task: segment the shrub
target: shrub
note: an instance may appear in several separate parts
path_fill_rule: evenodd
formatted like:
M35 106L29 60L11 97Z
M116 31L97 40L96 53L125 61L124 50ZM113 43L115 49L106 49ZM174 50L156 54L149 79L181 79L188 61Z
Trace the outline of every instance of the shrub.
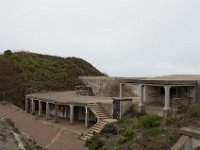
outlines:
M196 104L198 103L190 105L187 111L187 114L190 116L188 117L192 117L199 118L200 116L200 104Z
M153 128L148 130L148 134L151 136L157 136L161 134L163 134L167 132L165 129Z
M127 138L123 136L119 138L118 143L119 145L124 143L127 142Z
M117 131L116 127L112 124L109 124L105 125L105 127L101 130L101 134L117 134Z
M168 125L179 125L183 119L183 117L181 116L168 116L170 117L166 117L165 120L165 124Z
M7 50L5 51L4 51L3 55L7 57L11 56L13 54L11 50Z
M12 127L15 127L14 122L13 123L10 119L6 118L5 121L5 123Z
M122 134L123 136L127 138L127 140L129 140L135 137L135 134L132 129L126 129Z
M145 128L149 129L154 127L159 126L162 120L162 117L154 115L148 115L140 117L136 120L135 127L138 128Z
M188 106L187 106L183 104L182 104L178 106L177 114L182 114L186 112L187 112Z
M100 150L105 149L104 147L105 143L103 139L101 139L99 135L95 135L90 139L86 140L85 144L88 148L90 150L99 150L102 149Z

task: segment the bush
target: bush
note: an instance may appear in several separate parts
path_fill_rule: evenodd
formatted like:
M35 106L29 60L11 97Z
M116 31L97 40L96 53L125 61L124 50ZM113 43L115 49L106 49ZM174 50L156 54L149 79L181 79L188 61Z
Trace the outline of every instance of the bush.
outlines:
M115 126L112 124L109 124L105 125L105 127L101 130L101 134L114 134L112 135L117 134L117 130Z
M183 117L181 116L168 116L170 117L166 117L165 120L165 124L168 125L178 125L183 121Z
M197 104L198 103L190 105L187 111L187 113L189 116L190 117L199 118L200 116L200 104L199 103Z
M11 50L7 50L5 51L4 51L3 55L7 57L11 56L13 54Z
M128 139L128 140L133 138L135 135L135 134L132 129L127 129L121 134Z
M162 117L154 115L148 115L140 117L136 120L135 127L138 128L145 128L149 129L154 127L159 126L162 120Z
M148 134L151 136L157 136L161 134L163 134L167 132L165 129L153 128L148 130Z
M104 147L105 143L103 139L101 139L99 135L95 135L90 139L86 140L85 144L88 148L90 150L99 150L102 149L100 150L105 149Z
M5 119L5 123L12 127L15 127L14 122L7 118Z

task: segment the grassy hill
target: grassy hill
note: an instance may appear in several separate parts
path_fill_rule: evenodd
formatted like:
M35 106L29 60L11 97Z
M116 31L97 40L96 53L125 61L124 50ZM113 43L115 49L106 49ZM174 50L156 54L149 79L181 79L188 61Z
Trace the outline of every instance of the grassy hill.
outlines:
M104 75L88 62L80 58L71 57L65 58L58 57L38 54L27 52L17 52L13 53L9 50L6 50L3 55L0 55L0 99L4 99L12 101L15 104L19 106L23 106L23 102L24 94L32 90L37 91L46 91L53 90L51 91L66 90L74 90L75 85L81 84L81 82L77 77L82 75L87 76L93 75L98 76Z

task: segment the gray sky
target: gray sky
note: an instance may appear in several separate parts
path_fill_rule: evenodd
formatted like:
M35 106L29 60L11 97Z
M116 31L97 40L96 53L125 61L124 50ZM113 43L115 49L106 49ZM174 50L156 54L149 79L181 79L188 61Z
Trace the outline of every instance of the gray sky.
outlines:
M178 74L182 73L189 74L200 74L200 0L0 0L0 53L7 49L11 49L15 51L22 50L65 57L74 56L83 58L91 63L100 70L112 76L154 76L166 74Z

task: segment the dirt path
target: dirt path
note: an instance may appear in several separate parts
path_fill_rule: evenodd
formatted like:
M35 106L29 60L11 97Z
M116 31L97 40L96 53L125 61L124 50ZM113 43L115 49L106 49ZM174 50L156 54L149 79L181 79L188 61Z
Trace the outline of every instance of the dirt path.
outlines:
M11 119L19 129L30 137L34 139L37 143L43 147L47 147L50 150L83 150L84 148L84 142L80 140L79 139L79 135L71 132L67 131L67 128L60 128L46 124L44 124L35 119L35 117L30 115L30 114L25 113L22 110L16 111L16 107L11 105L4 105L0 104L0 118L5 117Z

